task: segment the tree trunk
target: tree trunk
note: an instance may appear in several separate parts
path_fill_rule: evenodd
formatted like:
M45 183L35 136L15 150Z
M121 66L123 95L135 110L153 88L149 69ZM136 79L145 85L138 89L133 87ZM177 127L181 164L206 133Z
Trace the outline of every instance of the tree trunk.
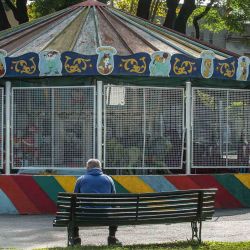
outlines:
M172 29L174 28L174 24L176 19L176 10L179 4L180 0L167 0L167 13L165 21L163 25L164 26L168 28Z
M15 18L18 22L19 24L24 23L29 21L28 17L27 8L27 0L17 0L16 2L16 6L13 4L11 0L5 0L5 1L8 6L12 11Z
M148 20L149 18L150 9L151 1L153 0L139 0L138 4L137 13L136 15L139 17L143 18Z
M29 21L27 10L27 0L17 0L16 3L17 8L18 12L19 20L18 19L19 23L19 24L24 23Z
M190 16L196 8L195 0L185 0L184 3L181 8L178 17L176 19L174 27L175 30L184 34L186 34L186 27L187 21Z
M150 19L153 23L154 20L159 6L160 0L155 0L153 7L152 5L152 10L150 14Z
M101 3L107 4L108 0L98 0L99 2L103 2Z
M216 0L211 0L210 3L208 3L204 11L198 15L196 16L194 16L193 23L195 30L196 34L196 38L199 39L200 37L200 30L198 21L204 17L209 11Z
M0 25L0 30L4 30L9 28L11 27L6 14L2 1L0 0L0 14L1 18Z

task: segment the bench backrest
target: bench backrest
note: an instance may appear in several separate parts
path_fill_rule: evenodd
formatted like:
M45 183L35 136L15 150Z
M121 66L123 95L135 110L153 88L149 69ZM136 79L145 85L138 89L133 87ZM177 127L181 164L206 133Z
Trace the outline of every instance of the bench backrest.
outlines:
M199 221L210 219L214 212L215 196L217 189L201 189L199 190L193 190L166 192L154 193L128 194L85 194L63 193L58 193L58 210L56 218L56 226L65 225L74 219L77 225L87 226L106 225L123 225L165 223L169 223Z

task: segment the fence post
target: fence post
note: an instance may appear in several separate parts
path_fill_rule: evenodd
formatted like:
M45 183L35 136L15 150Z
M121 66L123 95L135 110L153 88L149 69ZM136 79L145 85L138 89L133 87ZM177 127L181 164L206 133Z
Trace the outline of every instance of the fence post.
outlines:
M191 148L192 144L191 129L191 112L192 114L191 106L192 90L190 81L187 81L186 84L186 174L190 174L191 172Z
M102 111L103 106L102 103L102 94L103 88L102 81L97 81L97 158L102 162L103 158L102 160Z
M5 172L6 174L10 174L10 152L11 154L10 143L11 139L10 135L11 125L10 121L11 117L11 83L10 81L6 81L5 84L5 95L6 97L5 102L6 100L5 109L5 116L6 120L5 125Z

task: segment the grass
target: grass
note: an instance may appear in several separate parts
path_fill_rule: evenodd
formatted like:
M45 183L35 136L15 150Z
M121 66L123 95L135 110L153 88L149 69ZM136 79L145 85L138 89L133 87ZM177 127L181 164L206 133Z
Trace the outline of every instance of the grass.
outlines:
M138 245L125 246L121 247L96 246L92 246L70 247L66 247L48 248L38 249L41 250L62 250L66 249L71 250L110 250L108 249L115 250L138 250L136 249L145 250L167 250L171 249L176 250L250 250L250 242L203 242L200 246L197 242L193 241L179 241L177 242L168 243L162 244Z

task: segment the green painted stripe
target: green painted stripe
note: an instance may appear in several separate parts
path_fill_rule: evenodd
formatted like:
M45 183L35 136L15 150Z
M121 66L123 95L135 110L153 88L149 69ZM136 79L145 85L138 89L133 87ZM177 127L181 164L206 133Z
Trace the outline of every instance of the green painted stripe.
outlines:
M245 206L246 207L250 207L250 189L249 189L245 186L233 175L228 175L215 175L214 176L219 183L228 190L228 192L241 202L241 204Z
M126 189L120 184L115 180L113 178L114 184L115 182L116 192L119 193L129 193L127 189Z
M61 186L56 180L53 176L33 176L34 179L40 187L49 197L52 200L56 203L57 199L57 196L58 192L65 192L65 191Z

